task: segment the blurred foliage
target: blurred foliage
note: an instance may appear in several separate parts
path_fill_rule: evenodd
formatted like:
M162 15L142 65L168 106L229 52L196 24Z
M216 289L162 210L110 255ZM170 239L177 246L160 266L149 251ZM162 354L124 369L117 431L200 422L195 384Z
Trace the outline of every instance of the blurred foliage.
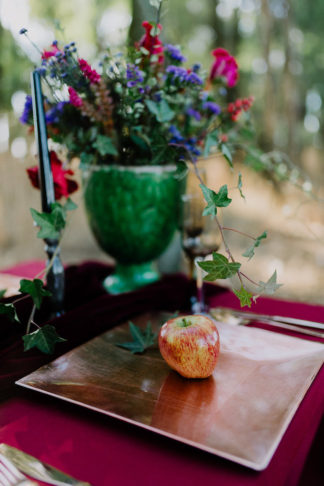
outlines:
M287 153L294 162L299 162L301 149L307 145L323 149L322 106L324 95L324 53L322 48L324 7L324 0L312 0L311 4L306 0L209 0L204 2L196 0L164 0L161 20L163 27L162 39L171 43L181 45L190 62L200 59L205 68L209 70L212 48L223 46L236 56L239 62L241 79L237 96L244 94L253 94L256 98L254 113L260 145L267 150L279 149ZM154 14L148 0L91 0L58 0L54 3L37 0L29 0L31 18L54 29L54 19L59 19L65 31L57 35L67 41L76 40L83 55L95 59L96 50L109 44L115 47L125 45L128 37L132 41L140 37L142 30L140 25L143 19L154 20ZM0 33L1 58L0 65L0 102L2 107L9 108L10 92L27 87L28 78L23 80L21 73L25 73L30 65L17 48L9 32L1 28Z

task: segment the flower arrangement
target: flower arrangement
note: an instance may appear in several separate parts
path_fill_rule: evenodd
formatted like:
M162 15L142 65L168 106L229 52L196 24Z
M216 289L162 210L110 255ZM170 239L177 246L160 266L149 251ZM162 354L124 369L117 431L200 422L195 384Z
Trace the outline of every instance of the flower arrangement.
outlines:
M188 67L184 66L186 59L178 46L163 44L159 36L163 27L158 23L143 21L145 32L141 40L124 55L118 53L114 55L108 49L96 70L84 59L80 58L74 41L62 47L55 40L49 49L42 52L41 65L38 69L49 89L46 105L46 118L49 137L67 148L69 159L78 156L83 164L159 165L177 163L182 159L196 160L199 156L206 156L213 150L222 152L231 164L231 145L243 137L241 128L250 123L249 110L253 102L253 96L228 102L229 93L237 82L239 77L237 61L224 48L213 50L213 60L209 74L204 72L199 64ZM33 125L31 99L27 97L25 109L20 121Z
M96 70L79 55L74 41L62 47L56 40L48 49L41 52L41 65L37 68L47 87L45 106L48 136L66 149L67 161L78 156L81 169L90 165L122 165L126 166L178 164L189 161L193 164L206 204L203 214L214 219L222 238L225 255L214 252L211 260L198 263L206 273L205 280L225 279L236 275L240 288L232 288L242 306L249 306L261 294L273 294L278 287L276 272L265 282L255 282L241 271L241 264L235 260L225 238L225 230L232 230L252 240L251 245L242 255L250 260L261 241L268 235L264 231L258 238L223 226L218 217L218 209L229 206L228 188L224 184L217 192L207 187L201 178L196 162L198 157L208 155L213 152L221 152L232 167L232 149L240 145L251 124L249 110L254 100L252 96L235 99L231 93L239 78L238 63L223 47L212 50L213 60L208 74L197 64L185 68L186 59L178 46L163 44L160 38L162 27L158 21L162 0L150 0L159 9L157 22L143 22L144 35L125 55L107 50ZM77 189L77 184L71 177L74 171L60 161L55 151L51 151L50 156L56 200L48 214L31 209L32 217L39 228L38 237L60 241L66 224L67 212L77 207L68 196ZM45 270L43 279L22 280L20 291L25 295L16 300L31 297L33 305L26 332L23 337L25 350L35 347L44 352L52 352L56 343L63 341L50 323L40 327L34 320L35 312L49 293L44 287L44 280L54 262L53 257ZM32 100L28 95L20 122L33 127ZM14 302L0 304L0 312L13 321L19 321ZM39 187L37 166L26 170L33 186ZM239 173L237 188L243 198L242 179ZM254 295L246 285L246 280L256 287ZM21 29L21 34L27 35L27 29ZM64 197L65 203L57 202ZM0 299L4 292L0 291Z

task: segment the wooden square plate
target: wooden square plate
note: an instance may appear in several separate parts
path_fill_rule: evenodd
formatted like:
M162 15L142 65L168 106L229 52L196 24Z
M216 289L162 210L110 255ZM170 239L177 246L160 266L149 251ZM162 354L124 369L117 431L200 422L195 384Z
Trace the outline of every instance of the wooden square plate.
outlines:
M141 355L134 355L115 344L130 340L127 322L93 339L18 381L18 385L69 401L164 435L254 469L261 470L267 466L302 399L324 361L324 345L256 328L236 327L223 323L218 324L221 347L220 357L214 373L210 378L202 380L188 380L172 371L161 357L157 346L151 348ZM169 317L162 313L141 315L132 321L144 328L149 320L155 330Z

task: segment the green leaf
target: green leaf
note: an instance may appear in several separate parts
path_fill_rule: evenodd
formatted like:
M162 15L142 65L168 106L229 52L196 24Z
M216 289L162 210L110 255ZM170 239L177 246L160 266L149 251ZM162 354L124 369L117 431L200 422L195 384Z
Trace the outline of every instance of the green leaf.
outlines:
M80 156L80 169L83 170L87 169L89 165L91 165L94 159L94 155L86 152L82 152Z
M45 324L42 328L37 329L35 332L27 334L23 336L24 346L24 351L28 350L35 347L46 354L50 354L54 352L55 347L56 343L63 342L67 340L58 335L54 326L49 324Z
M218 133L217 131L213 131L213 132L208 133L205 141L204 153L204 157L206 157L209 155L210 151L210 149L214 146L218 146L219 144Z
M155 102L151 100L146 100L145 102L150 112L156 117L157 121L161 123L170 121L173 117L174 117L175 113L170 107L166 101L162 99L160 102Z
M262 239L264 239L267 237L267 233L265 230L261 235L256 238L254 242L242 255L242 256L246 257L250 260L254 255L255 254L254 251L260 244Z
M242 265L237 262L230 262L224 255L214 252L213 255L213 260L201 262L198 262L198 265L208 274L204 278L204 280L209 281L213 281L219 279L225 279L230 277L236 273Z
M246 306L251 307L252 299L253 296L252 293L248 292L242 285L241 288L239 291L233 289L234 294L239 298L241 307L242 307Z
M118 154L117 150L114 145L110 137L109 137L105 135L98 135L96 140L92 145L93 147L97 149L100 154L100 155L104 156L110 154L108 155L113 155L117 156Z
M220 145L221 151L231 167L233 167L233 165L232 156L230 151L227 145L223 143Z
M38 309L40 308L43 297L49 296L53 295L49 291L44 289L42 280L38 279L31 280L23 279L20 282L20 287L19 292L28 294L31 296L36 307Z
M201 187L204 197L208 207L204 208L203 215L207 215L216 216L218 207L227 207L231 203L232 199L228 198L228 192L227 185L223 185L220 189L218 193L210 189L206 186L204 184L200 184L200 189Z
M260 289L259 294L265 294L270 295L274 294L277 289L283 285L284 284L278 284L277 281L277 274L276 269L274 272L267 282L264 282L260 281L259 284Z
M116 345L123 348L127 349L133 353L133 354L138 353L142 353L149 347L154 344L157 334L152 331L150 322L148 323L145 330L143 331L137 326L131 322L129 322L129 328L133 341L129 342L121 343L117 343Z
M240 172L238 175L238 182L237 187L240 193L240 195L244 200L246 199L245 196L242 191L242 176Z
M8 289L2 289L4 290L0 290L0 298L1 300L4 296L7 290Z
M32 217L36 224L40 227L40 231L37 233L37 237L43 239L59 239L60 233L62 229L64 229L66 222L66 216L64 208L57 202L51 205L51 213L41 213L32 208L30 210Z
M64 209L67 211L72 211L77 209L78 207L78 205L70 198L68 198L64 206Z
M6 304L0 303L0 314L5 315L13 322L17 322L19 323L20 321L17 315L16 310L14 306L14 304L10 303Z

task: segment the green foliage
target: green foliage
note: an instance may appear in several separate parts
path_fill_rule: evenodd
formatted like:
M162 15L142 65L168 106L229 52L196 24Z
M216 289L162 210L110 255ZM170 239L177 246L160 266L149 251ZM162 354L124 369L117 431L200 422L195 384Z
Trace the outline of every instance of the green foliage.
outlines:
M228 192L227 185L223 185L220 189L218 193L210 189L206 186L204 184L200 184L200 189L201 187L204 197L204 198L207 203L207 205L203 212L203 215L210 215L213 217L215 217L217 213L217 208L222 207L227 207L231 203L232 199L228 198Z
M103 135L98 135L97 140L93 143L93 147L97 149L101 156L110 155L118 155L118 153L110 137Z
M219 253L213 252L213 260L210 261L198 262L198 264L207 274L204 278L204 280L209 281L214 281L218 279L225 279L230 277L237 273L241 266L241 264L237 262L231 262L223 255Z
M242 191L243 184L242 183L242 176L240 172L238 175L238 182L237 187L239 191L241 198L246 199L245 196Z
M222 143L220 146L221 151L228 163L229 163L230 167L233 167L233 162L232 155L228 147L225 143Z
M7 289L3 289L1 290L0 291L0 299L2 299L3 298L5 294Z
M170 107L168 103L163 99L159 102L157 102L150 100L146 100L146 105L150 112L154 115L155 115L157 121L161 123L167 122L173 119L175 115L175 113Z
M10 303L6 304L0 303L0 314L8 316L6 317L13 322L20 322L15 309L14 304Z
M30 210L32 217L35 222L40 228L39 232L37 233L37 237L43 239L59 239L61 231L65 228L66 222L66 212L64 207L59 203L57 202L52 205L50 213L41 213L32 208Z
M27 334L23 336L24 346L24 351L27 351L33 348L36 348L46 354L51 354L54 352L55 346L58 343L66 341L66 340L58 335L54 326L49 324L47 324L42 327L31 333Z
M133 341L129 342L121 343L117 343L116 345L123 348L127 349L133 353L133 354L138 353L143 353L146 349L154 344L157 336L157 334L152 331L151 325L152 324L148 323L145 330L143 331L137 326L131 322L129 322L129 328Z
M267 233L265 230L261 235L257 237L253 243L242 255L242 256L246 257L250 260L254 255L255 254L254 250L260 245L262 239L264 239L267 237Z
M204 154L203 152L204 157L207 157L210 153L211 148L219 145L219 135L217 130L211 131L213 132L208 133L205 141Z
M242 285L239 291L233 289L234 294L239 298L241 307L242 307L246 306L251 307L252 299L253 296L252 293L248 292Z
M77 209L78 207L78 206L71 198L67 198L67 200L64 206L65 211L72 211Z
M31 280L23 279L20 282L20 287L19 292L29 294L32 298L35 305L37 309L40 309L41 304L44 297L53 295L49 291L45 290L42 280L38 279Z
M264 282L260 281L259 284L259 294L265 294L270 295L274 294L275 291L283 285L284 284L278 284L277 281L277 273L275 270L274 272L267 282Z

